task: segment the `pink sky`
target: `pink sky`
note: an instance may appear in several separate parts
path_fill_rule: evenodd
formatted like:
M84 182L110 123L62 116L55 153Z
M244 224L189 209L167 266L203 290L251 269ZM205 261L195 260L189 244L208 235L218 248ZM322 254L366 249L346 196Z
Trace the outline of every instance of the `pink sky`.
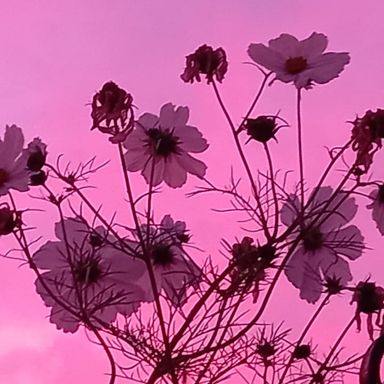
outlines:
M190 106L191 123L199 127L211 145L206 155L202 156L209 166L208 178L222 185L228 183L231 163L239 165L225 121L210 88L202 84L190 86L178 79L184 67L184 57L203 43L223 47L228 53L229 70L221 90L233 117L239 120L246 110L260 80L260 76L253 66L243 64L249 60L245 50L251 42L266 42L284 32L304 39L314 31L325 33L329 38L329 50L351 52L351 63L337 80L305 93L303 104L304 134L307 178L309 182L317 180L318 166L327 160L323 145L333 146L346 142L350 127L346 122L370 109L383 107L384 91L382 86L384 25L382 21L384 6L382 0L323 0L319 1L297 0L234 0L152 1L106 0L28 1L14 0L0 3L0 127L14 123L22 127L27 140L39 135L48 145L50 161L63 152L65 159L75 162L87 160L95 155L102 162L115 157L115 148L107 143L105 136L90 131L89 103L93 94L106 81L113 80L133 94L138 114L148 111L156 113L165 102ZM48 311L34 291L34 276L28 269L11 260L1 260L0 273L0 383L17 384L106 383L107 364L101 351L87 341L83 332L68 336L56 331L46 318ZM158 219L170 211L177 218L187 221L197 244L212 254L219 246L222 236L230 240L243 234L225 217L206 211L207 218L193 215L196 204L215 205L218 199L183 200L183 192L165 190L167 194L157 212ZM290 143L289 135L294 135L295 117L295 90L293 86L277 83L267 90L257 112L271 114L281 111L281 115L293 126L281 132L281 145ZM115 200L123 197L123 189L117 184L121 173L113 161L108 171L99 177L100 193L93 196L105 202L105 209L110 215L116 207ZM357 281L367 276L370 271L373 279L384 284L380 253L370 252L352 267ZM359 223L366 228L365 236L369 245L381 249L382 240L376 232L369 215L361 215ZM297 167L293 146L285 147L275 147L275 161L282 166ZM47 238L51 235L55 214L37 213L35 221ZM297 297L297 291L290 289L286 301L276 301L276 310L272 316L280 319L291 305L288 300ZM348 314L338 322L339 312L324 314L324 322L333 324L336 331L353 313L348 307ZM111 198L109 170L116 173L116 187ZM375 166L376 178L384 176L383 167ZM191 190L199 181L192 179L186 189ZM8 241L2 240L1 252L5 251ZM303 308L302 316L313 309ZM138 189L144 185L138 180ZM307 304L296 301L301 307Z

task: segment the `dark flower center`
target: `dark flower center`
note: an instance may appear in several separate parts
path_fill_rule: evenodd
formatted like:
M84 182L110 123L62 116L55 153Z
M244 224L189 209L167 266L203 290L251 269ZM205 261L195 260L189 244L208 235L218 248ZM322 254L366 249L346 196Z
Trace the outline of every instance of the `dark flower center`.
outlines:
M290 74L294 75L299 73L303 71L307 68L307 60L304 58L300 56L301 57L289 58L285 63L285 70Z
M169 245L168 245L159 244L154 246L151 252L151 256L153 260L153 263L156 265L164 266L172 264L172 263L174 259L174 255Z
M149 136L150 142L156 156L167 157L172 154L177 153L178 149L178 144L179 142L177 137L173 136L173 134L167 130L165 131L156 128L152 128L147 131L147 135Z
M84 284L90 284L95 283L101 278L102 272L99 265L99 261L96 259L89 259L87 260L83 260L78 263L75 268L74 275L75 273L75 278L79 283Z
M321 248L324 242L323 235L318 227L312 227L314 228L305 229L303 230L302 235L304 249L307 251L315 251Z
M3 169L0 168L0 187L4 185L9 179L9 175L8 172Z

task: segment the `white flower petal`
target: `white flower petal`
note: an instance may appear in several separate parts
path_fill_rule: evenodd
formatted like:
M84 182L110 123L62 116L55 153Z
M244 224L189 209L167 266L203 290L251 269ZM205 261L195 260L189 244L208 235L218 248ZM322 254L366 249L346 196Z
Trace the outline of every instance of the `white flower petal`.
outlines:
M175 114L174 126L177 127L184 127L186 124L189 118L189 108L185 106L180 106L176 109Z
M208 148L208 144L198 129L192 126L185 126L181 127L176 127L175 132L175 136L179 137L181 141L180 147L187 152L198 153L202 152Z
M287 34L282 34L277 38L273 39L269 41L269 47L275 51L281 54L285 59L297 57L298 56L299 42L294 36Z
M173 156L172 159L168 160L165 168L163 177L165 182L171 187L174 188L178 188L182 186L186 183L187 179L187 173L186 169L182 166L179 165L178 160L177 161L178 156Z
M288 279L294 286L300 290L300 297L311 303L315 303L320 298L322 290L321 279L319 268L322 261L327 255L321 251L314 253L308 253L301 247L290 258L285 268L285 273Z
M1 158L3 158L11 160L15 160L21 153L23 148L24 140L23 134L21 129L15 125L11 126L6 126L6 130L4 136L4 145L2 149Z
M167 103L161 107L159 119L159 124L162 129L170 129L174 128L176 119L175 106L171 103Z
M158 125L159 120L158 116L155 115L150 113L143 113L138 120L136 125L145 129L146 130L157 127ZM129 140L130 139L126 140L129 141Z
M372 204L368 205L367 208L372 209L372 217L374 221L376 224L376 226L379 231L381 235L384 235L384 203L382 203L379 199L379 197L378 190L376 190L371 192L370 197L374 200Z
M297 55L305 58L309 58L314 56L318 56L323 53L326 48L328 44L327 38L324 34L320 33L313 32L309 37L299 42L297 51Z
M314 58L309 63L310 69L306 72L309 78L316 83L320 84L324 84L337 77L342 72L344 68L350 61L350 57L348 53L326 53Z
M57 242L49 241L41 246L40 249L33 254L32 258L36 266L40 269L53 269L68 268L68 260L66 254L66 250L64 244L61 242Z
M280 217L283 224L287 226L290 226L298 216L300 208L300 202L298 196L291 194L290 196L289 194L287 201L285 201L281 208Z
M335 259L327 258L323 259L323 261L321 265L321 269L325 277L335 278L339 279L340 284L343 285L347 284L353 278L347 261L343 260L342 258L336 257Z
M203 178L205 175L207 167L203 162L191 156L187 153L186 152L181 155L176 157L177 161L187 172L195 175L200 178Z
M353 225L343 228L341 228L327 234L325 241L326 246L336 255L346 257L351 260L354 260L358 258L362 255L364 248L364 238L361 233L359 229Z
M285 72L285 59L282 54L271 49L262 44L250 44L247 52L251 59L260 65L268 69L277 73L281 72Z

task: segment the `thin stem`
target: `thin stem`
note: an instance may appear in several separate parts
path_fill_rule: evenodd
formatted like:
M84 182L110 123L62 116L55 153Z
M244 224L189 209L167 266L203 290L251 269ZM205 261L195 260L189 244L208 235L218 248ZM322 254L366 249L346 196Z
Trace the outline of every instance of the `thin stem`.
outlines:
M213 88L217 99L222 110L227 120L232 132L235 143L237 149L246 172L248 177L257 206L259 219L262 224L263 229L267 240L271 240L271 236L269 232L268 225L262 206L260 197L258 193L252 173L240 143L237 132L236 128L228 112L222 99L216 84L215 81L212 81Z
M299 165L299 171L300 183L301 211L303 214L304 210L304 165L303 156L302 137L302 133L301 110L301 89L298 89L297 94L297 117L298 139L298 143Z
M251 114L256 105L259 100L266 85L268 79L271 75L274 72L269 72L271 73L266 74L262 83L251 105L246 114L242 120L237 131L238 134L243 128L243 126L244 124Z
M267 143L264 143L264 148L266 153L268 164L269 169L272 192L274 203L274 214L275 218L273 230L272 238L275 238L277 236L279 223L279 210L278 201L274 176L273 164L270 152Z

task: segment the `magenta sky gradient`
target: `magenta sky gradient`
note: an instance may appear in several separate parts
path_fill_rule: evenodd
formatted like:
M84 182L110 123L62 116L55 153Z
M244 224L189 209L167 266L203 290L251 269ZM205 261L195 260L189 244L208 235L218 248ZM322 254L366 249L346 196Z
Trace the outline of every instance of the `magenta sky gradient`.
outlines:
M244 114L260 80L257 69L243 63L249 61L245 51L251 42L266 42L284 32L304 38L314 31L328 34L330 50L351 52L352 61L340 78L304 94L304 120L308 182L316 180L318 164L325 164L326 157L323 145L333 146L345 142L349 134L347 121L369 109L383 107L382 75L384 62L382 15L384 11L383 1L329 0L314 1L302 0L200 0L132 1L126 0L4 1L0 3L0 127L14 123L23 128L27 141L38 135L47 143L51 162L62 152L67 160L84 161L96 155L101 162L114 157L115 152L104 136L90 130L89 104L93 94L106 81L113 80L132 93L139 112L158 112L160 106L169 101L190 107L192 124L198 126L211 144L209 152L203 157L209 165L208 177L224 185L228 181L231 161L238 165L236 153L231 158L232 148L228 128L209 87L202 85L186 85L179 78L184 66L184 56L204 43L225 48L229 59L229 71L222 88L223 96L228 103L232 115L238 120ZM83 333L65 335L56 331L46 318L48 311L34 292L33 274L13 260L0 260L0 381L9 384L87 383L102 384L108 381L103 375L108 367L101 350L87 341ZM222 237L231 240L240 233L221 216L211 215L207 220L193 214L196 204L203 204L201 197L184 203L181 191L171 191L158 210L158 218L169 212L189 223L197 243L212 253L216 250ZM271 114L278 112L293 125L281 132L281 142L275 154L278 164L296 167L296 159L293 147L295 119L294 87L276 83L266 94L257 112ZM384 284L384 275L376 267L383 264L380 254L371 254L353 266L357 281L372 272L372 277ZM108 173L104 173L98 180L103 184L96 198L105 201L105 208L110 214L116 207L110 196ZM359 220L368 230L367 242L381 250L382 239L377 235L373 224L364 222L368 215ZM52 226L45 227L46 223L55 221L55 215L38 213L36 222L48 236L52 234ZM282 316L290 307L288 299L298 295L293 290L285 299L277 301L276 312L269 316ZM338 312L324 315L324 324L338 329ZM376 177L384 177L384 169L377 165ZM112 163L118 185L120 172ZM217 202L212 198L203 202L208 206ZM189 190L198 183L193 179L188 185ZM2 253L8 243L2 239Z

